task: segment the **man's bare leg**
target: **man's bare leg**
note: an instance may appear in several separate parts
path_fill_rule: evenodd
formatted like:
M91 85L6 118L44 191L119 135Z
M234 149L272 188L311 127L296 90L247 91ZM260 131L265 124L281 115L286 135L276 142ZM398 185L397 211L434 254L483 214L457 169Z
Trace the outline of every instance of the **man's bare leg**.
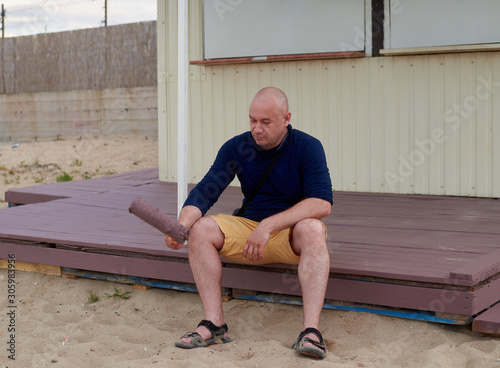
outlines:
M296 254L300 256L298 271L299 280L301 285L303 302L303 329L310 327L319 329L320 316L324 303L330 268L330 260L326 240L325 226L321 221L313 219L306 219L297 223L293 230L292 237L292 248ZM305 336L317 342L319 338L314 334L310 334Z
M215 221L209 217L202 217L190 228L190 236L188 244L189 261L192 272L203 306L206 320L213 322L216 326L220 326L224 324L221 290L222 265L217 251L222 248L224 241L224 235ZM201 326L196 330L204 340L211 338L211 334L206 327ZM191 338L184 338L180 340L185 343L190 343Z

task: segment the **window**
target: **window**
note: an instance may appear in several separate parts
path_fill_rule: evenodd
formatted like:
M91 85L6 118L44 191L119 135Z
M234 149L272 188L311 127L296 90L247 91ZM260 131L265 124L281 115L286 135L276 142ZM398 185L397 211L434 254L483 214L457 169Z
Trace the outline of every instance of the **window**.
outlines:
M365 51L365 0L204 0L204 59L251 57L255 58L273 55L282 55L324 53L351 51Z
M484 44L500 42L500 22L498 21L500 12L500 1L496 0L390 0L390 34L386 36L385 48L391 49L424 47Z

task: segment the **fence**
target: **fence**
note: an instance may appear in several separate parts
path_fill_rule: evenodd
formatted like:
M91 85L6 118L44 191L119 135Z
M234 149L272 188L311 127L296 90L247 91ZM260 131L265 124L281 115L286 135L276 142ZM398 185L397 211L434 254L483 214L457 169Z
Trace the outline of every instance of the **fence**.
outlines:
M0 140L17 139L49 138L59 136L129 134L157 135L157 62L156 21L55 33L0 39Z
M156 20L157 15L156 8L156 0L35 0L28 4L14 0L2 0L3 10L2 17L2 30L3 37L14 37L81 29Z
M128 88L150 86L156 86L157 68L156 21L66 32L52 33L32 36L0 39L0 94L66 91L75 90L95 90L117 88Z

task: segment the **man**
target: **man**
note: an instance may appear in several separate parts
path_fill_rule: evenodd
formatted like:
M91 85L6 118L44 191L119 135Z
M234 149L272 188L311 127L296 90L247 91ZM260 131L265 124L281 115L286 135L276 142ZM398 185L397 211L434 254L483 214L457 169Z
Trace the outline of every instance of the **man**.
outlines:
M190 193L179 216L179 222L190 229L188 248L190 266L204 308L205 318L194 332L184 335L175 345L179 347L192 348L230 341L224 320L221 293L222 266L220 256L233 261L252 264L277 263L298 264L298 275L302 290L303 306L303 330L292 348L305 355L323 359L326 351L319 327L320 315L324 301L330 268L329 254L326 243L326 227L320 219L329 215L333 201L331 181L323 148L318 140L291 127L287 97L280 89L268 87L259 91L249 105L250 131L237 136L225 143L219 151L214 163L204 178ZM222 214L214 216L203 216L237 174L247 205L241 217ZM265 171L268 164L276 153L280 154L269 176L255 197L249 200L250 193ZM165 242L171 249L179 249L183 246L166 235Z

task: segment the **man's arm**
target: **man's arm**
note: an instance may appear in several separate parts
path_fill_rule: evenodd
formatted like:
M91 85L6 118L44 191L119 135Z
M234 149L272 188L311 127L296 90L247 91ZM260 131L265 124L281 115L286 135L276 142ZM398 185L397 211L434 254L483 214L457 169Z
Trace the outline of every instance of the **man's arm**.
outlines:
M204 177L189 194L179 215L179 223L189 228L209 210L218 199L220 195L234 178L238 168L233 157L234 140L229 140L221 147L213 164L207 173ZM165 235L165 242L168 247L175 250L182 248L184 244L180 244L169 237Z
M308 198L301 201L289 209L267 218L258 225L270 232L277 231L292 227L301 220L308 218L320 219L326 217L330 214L332 206L328 201L317 198Z
M252 261L258 261L263 259L264 249L273 231L277 231L292 227L300 221L307 218L311 218L320 219L328 216L331 211L331 203L325 200L317 198L308 198L301 201L289 209L269 217L260 222L259 224L248 238L243 250L243 258Z
M180 213L178 222L189 228L200 218L203 216L199 208L191 205L183 207ZM164 239L167 246L172 249L177 250L183 248L184 244L179 243L167 235L166 235Z

